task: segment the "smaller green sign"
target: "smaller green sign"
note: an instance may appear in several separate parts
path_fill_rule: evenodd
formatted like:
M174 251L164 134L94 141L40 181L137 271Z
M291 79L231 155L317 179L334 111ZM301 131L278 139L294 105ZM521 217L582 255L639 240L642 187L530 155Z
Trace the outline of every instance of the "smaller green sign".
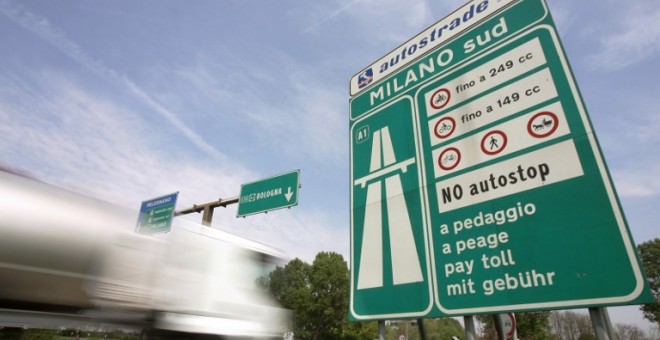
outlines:
M175 209L178 192L177 192L142 202L136 230L137 233L150 234L161 232L168 232L171 228L172 221Z
M241 187L240 198L238 208L237 217L243 217L259 213L297 205L298 203L298 194L300 170L290 172L253 182L244 184Z

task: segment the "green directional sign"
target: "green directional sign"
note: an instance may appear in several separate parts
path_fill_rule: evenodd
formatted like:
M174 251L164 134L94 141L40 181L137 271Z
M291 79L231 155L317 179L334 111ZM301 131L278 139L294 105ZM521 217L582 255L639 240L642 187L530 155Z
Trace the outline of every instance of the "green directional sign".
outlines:
M544 0L494 1L472 1L357 74L350 82L351 214L351 284L350 317L356 320L413 317L434 317L644 303L652 300L622 211L594 133Z
M138 221L136 228L136 233L150 234L163 232L167 232L171 229L172 221L174 215L178 192L141 202L141 206Z
M300 172L301 171L297 170L246 184L241 185L240 200L239 198L237 217L243 217L259 213L297 205L298 203L298 195Z
M353 253L358 252L359 258L352 266L355 280L353 298L358 301L369 301L369 304L355 304L352 311L359 315L369 314L376 308L380 315L416 316L428 313L433 303L429 261L427 245L428 239L423 211L423 193L421 189L421 158L415 136L411 132L415 131L413 101L408 97L404 97L383 107L377 114L366 116L354 125L352 131L354 138L351 179L353 212L352 216L353 234ZM414 296L414 299L396 299L397 296Z

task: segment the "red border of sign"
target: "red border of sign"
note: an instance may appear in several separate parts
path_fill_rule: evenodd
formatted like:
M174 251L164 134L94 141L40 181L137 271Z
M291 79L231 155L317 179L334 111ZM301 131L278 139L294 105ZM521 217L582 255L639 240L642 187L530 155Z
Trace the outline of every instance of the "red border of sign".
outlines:
M548 111L543 111L534 115L529 121L527 125L527 130L530 135L536 138L544 138L550 135L556 131L559 125L559 121L557 115L552 112ZM548 115L553 119L555 124L551 130L545 134L537 134L533 131L532 126L532 122L538 117L542 115Z
M510 316L512 323L512 328L510 332L506 334L507 339L513 338L514 334L515 334L517 325L516 324L515 315L512 313L508 313L509 317Z
M490 155L495 155L499 153L504 150L508 142L508 139L506 135L503 131L499 130L493 130L485 135L482 139L481 143L480 144L481 149L485 154ZM497 150L493 152L489 151L484 148L484 141L491 135L496 133L500 134L503 138L503 145Z
M456 122L452 117L448 116L447 117L440 119L436 124L434 128L434 132L435 136L441 139L443 139L449 137L455 131L456 127ZM439 124L446 120L450 120L452 124L452 127L449 133L444 136L439 135L437 131L437 128Z
M449 102L451 98L451 94L449 90L445 88L442 88L434 92L430 98L430 106L435 109L441 109L445 107ZM438 106L434 105L434 101L433 98L440 92L446 92L447 96L447 98L445 102L442 105Z
M461 154L459 150L455 147L449 147L441 152L438 158L437 162L440 168L446 171L452 170L453 169L460 163L461 159ZM458 157L454 165L450 167L446 167L442 165L442 161L441 160L443 155L449 151L455 151Z

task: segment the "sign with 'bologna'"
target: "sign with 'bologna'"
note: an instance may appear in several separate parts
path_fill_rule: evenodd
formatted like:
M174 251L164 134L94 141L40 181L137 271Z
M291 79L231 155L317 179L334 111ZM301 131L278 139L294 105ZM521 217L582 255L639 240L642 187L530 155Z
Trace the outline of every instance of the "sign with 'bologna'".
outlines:
M298 204L298 194L300 174L300 170L295 170L290 172L248 183L242 184L239 199L237 213L237 217L243 217L255 214L294 206Z
M545 1L541 0L472 1L352 77L350 84L351 276L350 316L353 320L449 316L642 303L652 299L637 257L633 242L605 164Z

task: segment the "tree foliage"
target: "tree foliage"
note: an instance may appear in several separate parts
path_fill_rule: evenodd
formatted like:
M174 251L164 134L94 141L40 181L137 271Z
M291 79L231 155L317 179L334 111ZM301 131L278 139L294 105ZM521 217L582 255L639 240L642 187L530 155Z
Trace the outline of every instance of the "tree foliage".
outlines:
M454 336L464 340L465 334L464 329L456 319L450 318L440 318L438 319L424 319L423 322L425 332L427 340L439 340L452 339ZM405 320L394 323L391 324L388 330L387 339L390 340L394 340L399 339L399 336L406 334L408 339L420 339L420 335L419 328L416 321Z
M590 317L586 314L582 314L571 311L567 311L561 312L557 311L551 313L551 322L554 329L554 334L558 339L575 340L596 340L595 335L591 323Z
M654 300L652 303L642 305L640 308L643 312L645 318L650 321L655 323L660 326L660 238L658 238L643 243L637 246L639 252L640 258L643 265Z
M547 339L551 339L550 312L546 311L541 312L519 313L515 313L516 322L518 334L518 337L525 339L538 340Z
M312 294L311 316L314 320L314 324L312 336L313 339L321 338L336 337L340 337L342 333L342 327L348 319L348 305L349 273L347 265L343 258L340 254L321 252L316 257L311 267L310 281Z
M365 339L377 337L377 327L371 323L348 323L349 270L342 256L332 252L320 252L311 265L297 258L291 261L283 267L278 267L265 278L259 279L258 284L267 288L275 299L284 307L293 311L293 323L292 328L296 339Z
M614 328L615 334L618 339L634 340L645 340L646 336L645 332L639 327L635 325L627 324L617 324Z
M527 313L515 313L517 333L519 338L535 340L541 340L552 339L551 333L550 316L550 312L531 312ZM494 340L498 339L492 315L481 315L476 318L481 322L482 326L481 332L483 333L482 339L489 340Z

